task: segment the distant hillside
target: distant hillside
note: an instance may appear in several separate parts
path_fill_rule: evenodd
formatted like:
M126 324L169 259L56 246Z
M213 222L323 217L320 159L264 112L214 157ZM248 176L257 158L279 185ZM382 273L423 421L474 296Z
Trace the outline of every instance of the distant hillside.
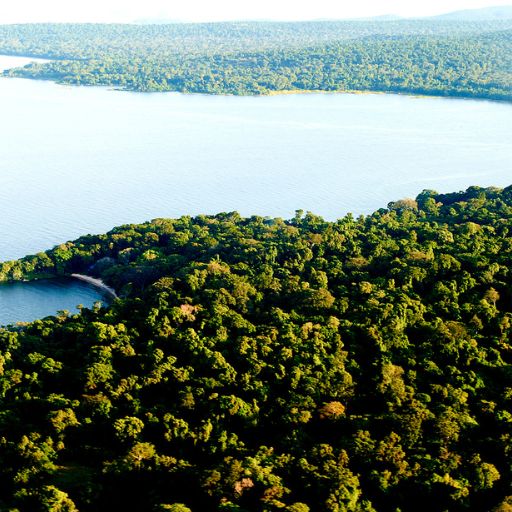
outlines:
M430 18L432 19L466 21L475 21L482 20L486 21L497 20L507 20L512 19L512 5L506 6L498 6L486 8L466 10L457 11Z

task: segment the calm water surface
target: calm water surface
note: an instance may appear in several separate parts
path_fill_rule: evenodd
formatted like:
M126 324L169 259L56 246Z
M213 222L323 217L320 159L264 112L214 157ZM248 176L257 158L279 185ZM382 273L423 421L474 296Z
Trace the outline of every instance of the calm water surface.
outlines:
M415 196L425 187L442 192L460 190L471 185L504 186L512 184L512 104L478 101L384 95L313 94L252 97L129 93L100 88L60 86L51 82L0 78L0 261L44 250L85 233L102 233L119 224L140 222L154 218L237 210L244 215L291 217L296 209L308 210L332 220L349 213L369 213L398 198ZM27 61L0 56L0 68L9 68Z
M471 185L502 186L512 184L512 105L492 102L384 95L310 94L263 97L242 97L122 92L99 88L61 86L50 82L0 78L0 261L43 250L86 233L102 233L116 225L164 217L237 210L246 215L255 214L290 218L296 209L310 210L331 220L349 213L368 213L404 196L414 196L425 188L451 192Z

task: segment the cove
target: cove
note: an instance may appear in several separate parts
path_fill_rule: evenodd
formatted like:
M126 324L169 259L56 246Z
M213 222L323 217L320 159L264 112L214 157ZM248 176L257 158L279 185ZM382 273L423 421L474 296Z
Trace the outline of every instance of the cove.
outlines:
M0 284L0 326L5 325L31 321L51 315L55 315L60 310L66 310L73 314L78 312L76 307L80 304L90 308L95 302L100 301L106 305L108 298L97 288L76 279L68 278L56 278L27 282L4 283Z

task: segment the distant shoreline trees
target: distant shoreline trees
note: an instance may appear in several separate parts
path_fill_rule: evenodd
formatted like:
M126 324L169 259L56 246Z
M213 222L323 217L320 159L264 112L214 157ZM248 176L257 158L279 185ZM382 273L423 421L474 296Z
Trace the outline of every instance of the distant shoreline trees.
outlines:
M173 91L212 94L258 95L292 91L367 91L491 99L512 101L512 22L477 23L461 22L396 21L390 22L235 23L134 26L124 25L28 25L0 26L0 53L43 57L53 60L7 71L3 75L50 80L74 85L100 85L141 92Z

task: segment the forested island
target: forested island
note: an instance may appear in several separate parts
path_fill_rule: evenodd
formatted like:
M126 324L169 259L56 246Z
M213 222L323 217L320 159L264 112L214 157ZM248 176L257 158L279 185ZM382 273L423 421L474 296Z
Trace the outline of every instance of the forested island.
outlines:
M257 95L284 92L325 91L367 91L478 98L510 101L512 97L512 20L477 21L427 20L386 21L249 22L147 25L53 24L0 25L0 54L51 58L50 63L37 63L4 72L5 76L45 79L67 84L108 86L133 91L171 91L216 94Z
M102 279L120 295L108 308L96 307L0 329L0 510L23 511L172 511L303 512L510 511L512 507L512 273L512 186L503 189L471 187L463 193L441 194L426 189L415 199L400 199L366 217L348 215L332 223L300 210L292 220L254 216L246 219L236 213L154 220L140 225L123 225L104 235L88 235L36 255L0 265L1 281L84 273Z

